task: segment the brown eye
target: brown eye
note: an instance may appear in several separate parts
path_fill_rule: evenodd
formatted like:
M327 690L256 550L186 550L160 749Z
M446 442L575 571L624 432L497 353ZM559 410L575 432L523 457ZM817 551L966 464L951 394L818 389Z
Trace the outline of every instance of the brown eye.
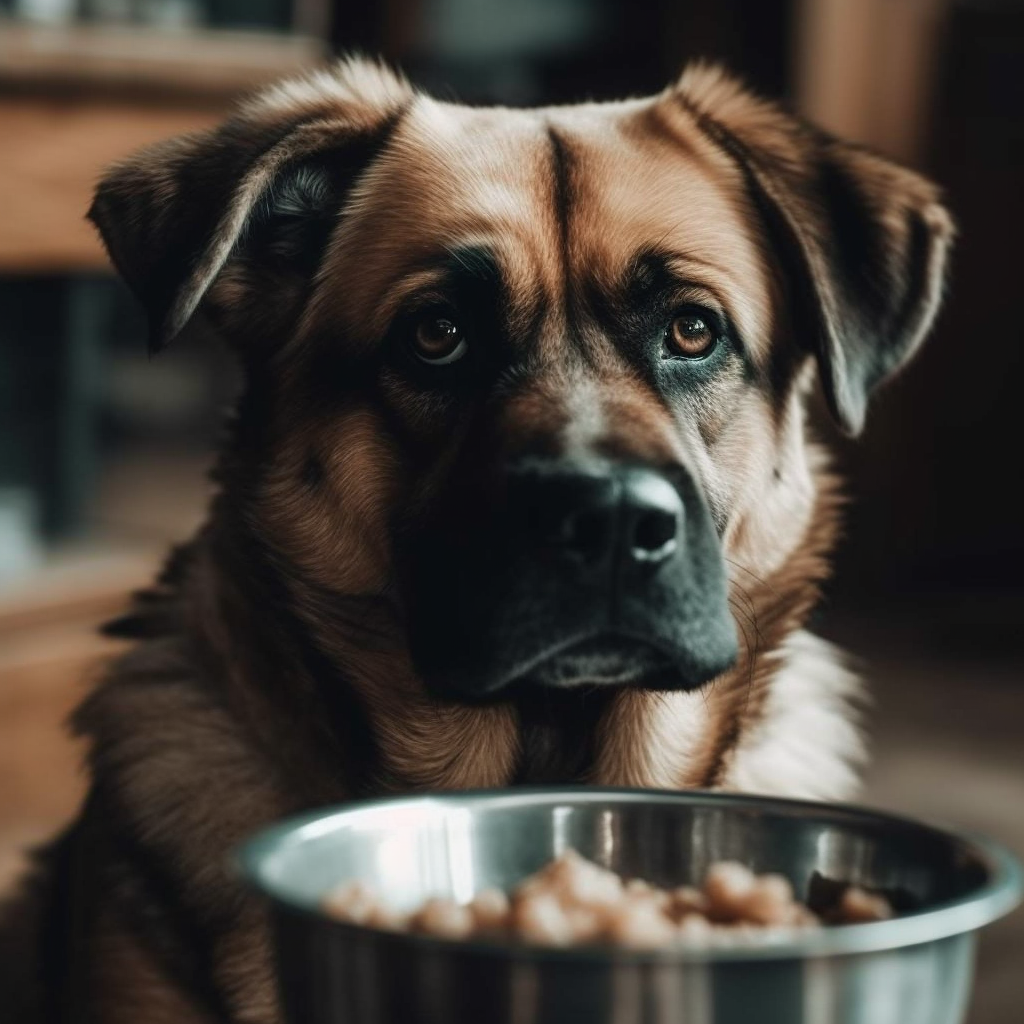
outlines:
M687 313L676 317L671 323L666 340L667 356L682 356L688 358L696 358L706 355L715 345L717 337L714 327L708 318L698 313Z
M429 314L421 319L416 326L412 344L415 355L423 362L433 365L443 365L456 362L468 352L468 344L465 334L457 323L447 315Z

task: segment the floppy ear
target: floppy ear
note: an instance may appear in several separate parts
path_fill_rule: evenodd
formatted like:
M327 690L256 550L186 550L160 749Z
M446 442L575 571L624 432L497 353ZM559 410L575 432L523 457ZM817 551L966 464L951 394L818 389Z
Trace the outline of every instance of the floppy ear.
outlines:
M378 65L362 60L349 60L303 79L275 86L249 102L217 129L157 144L114 166L102 179L89 212L118 271L144 305L149 317L151 350L158 350L181 332L229 260L269 261L266 271L309 281L348 189L382 147L413 93L405 82Z
M931 327L940 303L953 226L936 187L926 179L861 148L840 141L752 95L718 69L699 67L687 70L667 96L690 113L704 131L739 164L768 225L787 255L799 326L808 333L808 346L817 358L826 399L833 416L849 434L861 431L869 396L878 385L911 357Z

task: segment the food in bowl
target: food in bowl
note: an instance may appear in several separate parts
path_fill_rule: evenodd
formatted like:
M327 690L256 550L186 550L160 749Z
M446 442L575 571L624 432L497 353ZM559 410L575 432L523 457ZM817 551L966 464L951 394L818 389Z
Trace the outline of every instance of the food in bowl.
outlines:
M435 896L410 913L395 912L372 888L356 880L330 891L321 906L328 915L348 923L456 940L478 939L523 942L548 946L598 944L629 948L659 948L690 944L727 945L791 934L793 930L811 929L829 925L885 920L894 914L886 896L852 885L830 885L828 904L813 908L797 899L787 878L777 874L757 874L738 862L724 861L711 865L700 888L686 885L667 890L640 879L626 879L568 849L507 894L499 889L484 889L466 904Z

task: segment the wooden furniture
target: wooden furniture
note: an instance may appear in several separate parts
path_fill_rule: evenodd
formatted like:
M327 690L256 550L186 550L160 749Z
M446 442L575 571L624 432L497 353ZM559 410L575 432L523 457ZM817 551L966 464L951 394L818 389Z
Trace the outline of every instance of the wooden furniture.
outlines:
M0 17L0 276L0 304L5 310L0 332L0 484L31 495L47 536L66 536L81 527L100 464L98 425L103 388L99 378L110 342L109 322L118 294L103 277L110 268L95 228L84 218L97 182L106 166L148 143L218 123L241 94L324 62L326 44L311 36L213 30L156 30L130 27L32 25ZM321 0L305 0L307 26Z
M65 273L108 266L93 228L84 218L96 181L105 166L146 143L216 123L240 94L279 78L314 66L326 59L322 42L306 37L205 30L156 33L142 29L34 26L0 20L0 133L4 154L0 167L0 273Z

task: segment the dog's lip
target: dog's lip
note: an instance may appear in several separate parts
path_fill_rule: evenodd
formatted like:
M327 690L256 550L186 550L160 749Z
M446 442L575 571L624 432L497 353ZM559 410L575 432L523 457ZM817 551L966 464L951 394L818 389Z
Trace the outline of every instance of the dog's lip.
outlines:
M521 684L554 683L561 686L590 685L619 685L636 684L649 675L677 674L676 661L671 652L647 637L636 637L616 630L602 629L561 638L491 681L485 692L492 696ZM590 672L575 674L565 672L559 679L559 662L571 659L582 661L601 657L620 658L625 662L635 659L641 663L632 670L619 671L612 675Z
M425 680L430 688L449 699L479 703L501 702L520 687L553 686L557 688L592 687L627 687L663 691L693 690L728 668L733 660L691 682L685 652L656 637L635 634L614 628L602 627L563 636L501 672L492 673L474 671L467 666L460 671L441 671ZM639 660L630 671L617 672L614 676L559 671L558 660L595 652Z
M531 681L563 686L590 685L622 685L636 683L653 674L660 675L673 668L672 659L651 642L611 632L596 634L561 647L548 658L536 664L526 676Z

